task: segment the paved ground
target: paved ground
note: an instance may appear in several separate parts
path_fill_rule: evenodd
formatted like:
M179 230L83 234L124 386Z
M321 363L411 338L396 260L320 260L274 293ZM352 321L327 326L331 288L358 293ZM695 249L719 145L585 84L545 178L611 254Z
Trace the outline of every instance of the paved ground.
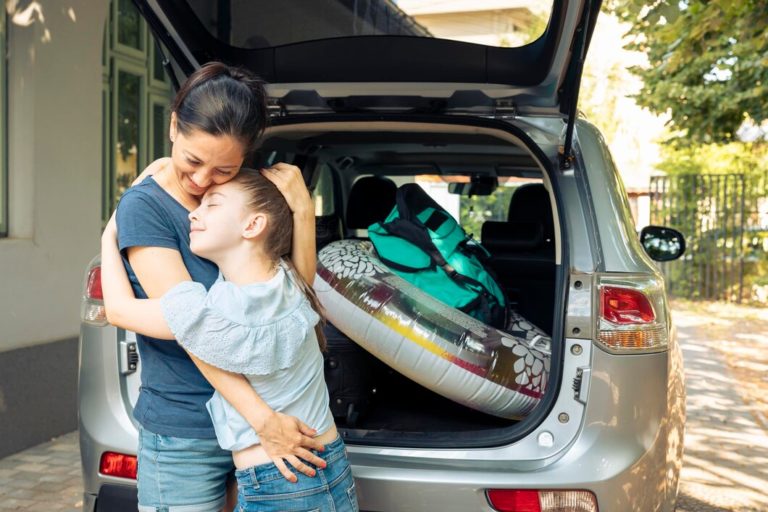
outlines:
M715 304L701 305L677 302L675 317L685 358L688 394L688 420L686 428L686 450L677 512L702 512L729 511L747 512L768 511L768 432L765 428L768 415L768 311ZM70 433L52 441L0 460L0 510L60 511L75 512L82 506L79 457L76 433Z
M679 339L683 348L687 378L687 416L684 461L677 512L744 511L768 511L768 432L765 428L765 414L768 410L768 311L724 305L699 305L679 302L674 305Z
M77 432L73 432L32 448L0 460L0 511L11 510L79 512L82 506L82 486L80 460Z

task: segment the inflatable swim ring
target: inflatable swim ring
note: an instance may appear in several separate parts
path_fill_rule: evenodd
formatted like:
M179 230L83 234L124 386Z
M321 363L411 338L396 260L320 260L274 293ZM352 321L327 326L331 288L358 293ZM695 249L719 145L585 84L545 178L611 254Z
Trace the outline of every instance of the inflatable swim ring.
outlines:
M378 260L371 242L356 240L341 240L328 245L320 251L314 288L330 322L347 336L380 360L410 379L452 400L477 410L508 419L519 419L525 416L536 406L546 389L549 373L551 340L545 333L518 315L514 315L506 332L500 331L440 302L390 271Z

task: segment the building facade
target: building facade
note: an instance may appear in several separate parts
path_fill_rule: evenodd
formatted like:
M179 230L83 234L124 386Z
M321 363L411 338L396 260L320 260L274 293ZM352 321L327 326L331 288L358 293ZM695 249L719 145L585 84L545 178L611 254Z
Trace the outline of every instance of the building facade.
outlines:
M52 0L7 2L2 21L0 77L0 138L0 359L0 457L77 428L77 344L83 275L88 262L98 253L101 228L122 191L140 168L168 151L167 126L170 90L155 43L130 0L75 0L65 3Z

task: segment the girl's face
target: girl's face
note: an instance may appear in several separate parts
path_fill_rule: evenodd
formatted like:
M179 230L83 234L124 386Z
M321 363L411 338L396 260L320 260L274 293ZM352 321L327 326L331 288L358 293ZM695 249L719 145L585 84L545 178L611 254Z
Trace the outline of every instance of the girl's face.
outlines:
M247 207L247 196L244 190L235 183L226 183L211 186L203 196L200 206L190 213L190 249L195 254L215 262L221 261L221 256L230 250L240 245L246 239L257 235L262 232L266 224L264 215L253 213Z
M195 197L201 197L211 186L225 183L236 175L243 163L245 155L245 149L240 141L229 135L214 136L201 130L194 129L189 133L185 135L177 129L175 111L171 118L170 135L173 142L171 154L173 168L180 185L185 192Z

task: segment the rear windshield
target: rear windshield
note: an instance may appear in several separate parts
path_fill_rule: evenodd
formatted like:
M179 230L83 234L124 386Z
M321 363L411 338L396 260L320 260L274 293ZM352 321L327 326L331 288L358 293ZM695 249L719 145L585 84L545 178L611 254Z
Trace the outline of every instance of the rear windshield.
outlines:
M204 26L214 37L232 46L249 49L267 48L308 41L353 36L380 36L385 35L410 36L445 39L501 47L523 46L538 39L543 33L550 16L552 7L551 1L529 0L345 0L187 0L190 6Z

